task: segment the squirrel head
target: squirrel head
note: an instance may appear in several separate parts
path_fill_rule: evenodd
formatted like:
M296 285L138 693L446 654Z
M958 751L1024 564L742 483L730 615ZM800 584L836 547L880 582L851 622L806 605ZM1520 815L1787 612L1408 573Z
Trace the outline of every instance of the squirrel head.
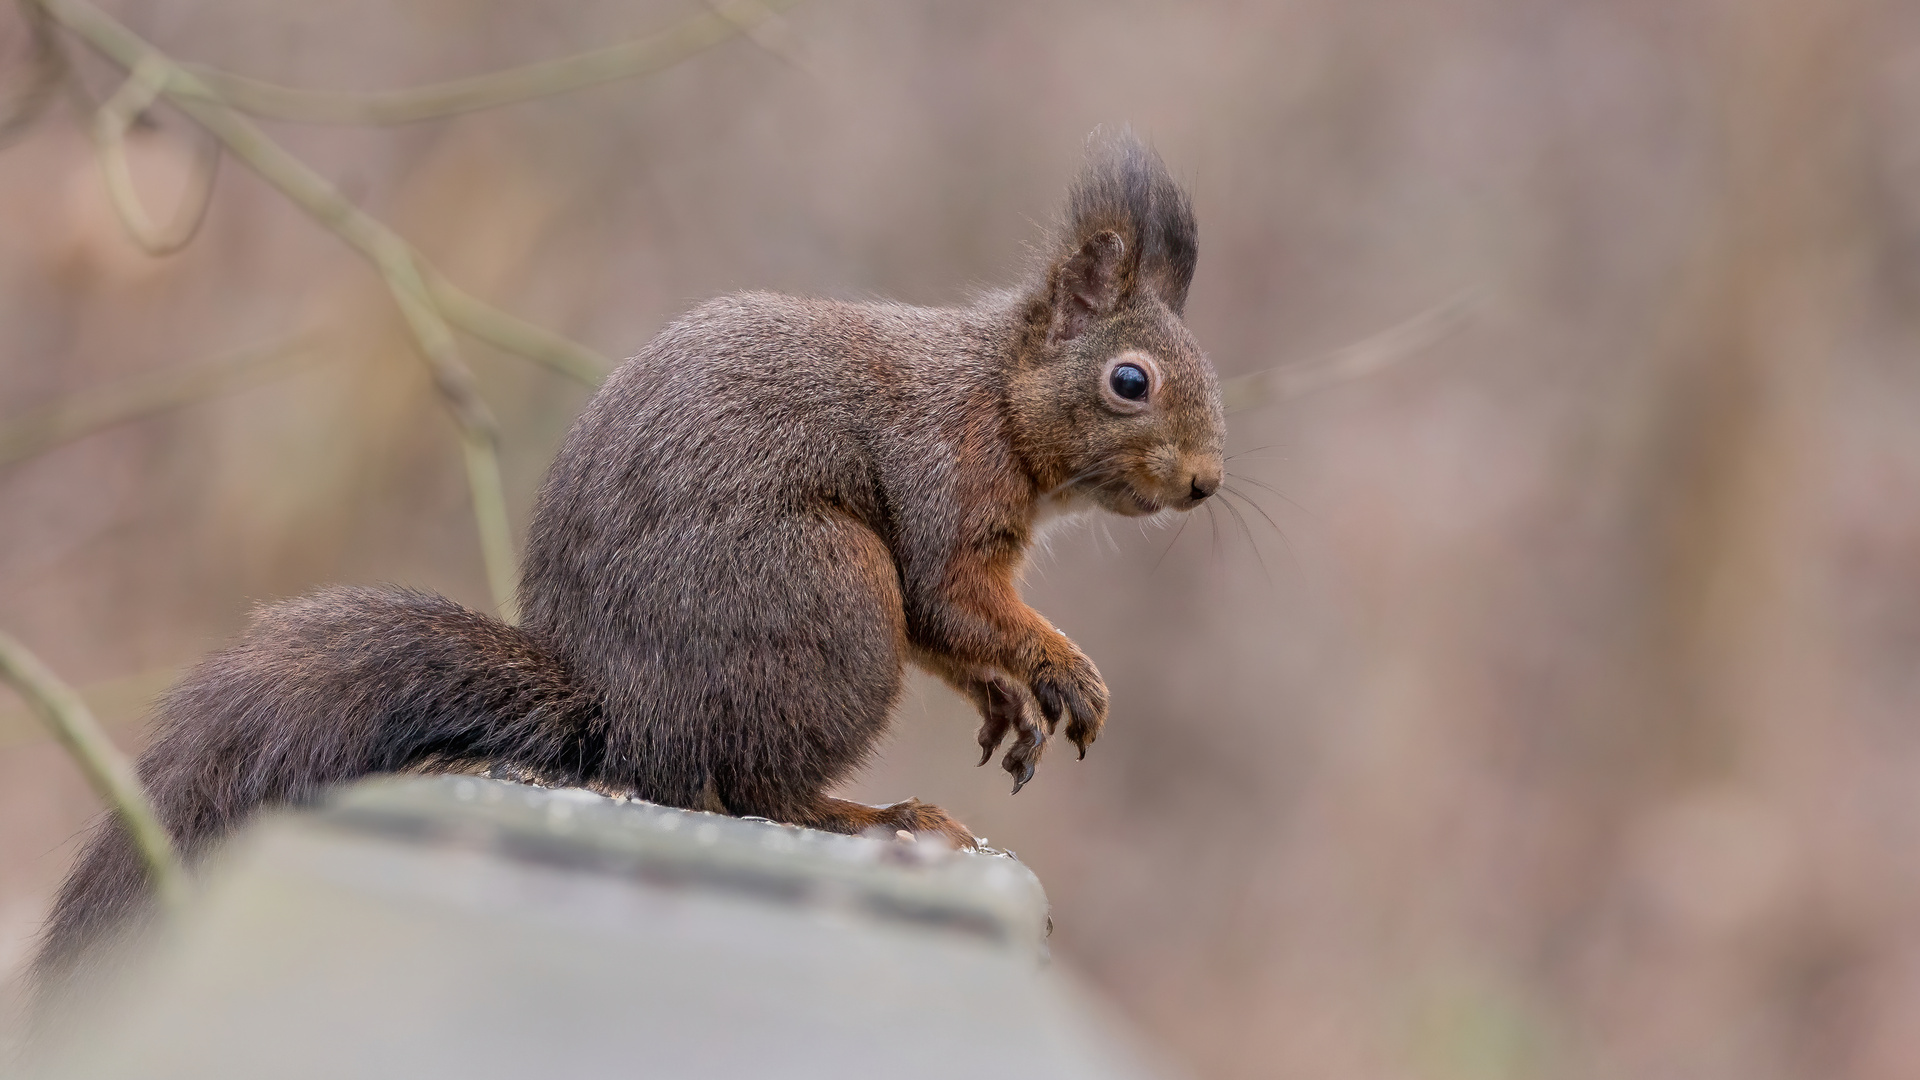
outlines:
M1069 190L1066 218L1056 233L1045 269L1026 293L1026 325L1009 391L1008 406L1017 450L1049 499L1091 502L1128 517L1193 508L1217 489L1223 478L1224 419L1216 373L1181 319L1197 256L1197 233L1190 201L1156 153L1125 130L1115 137L1092 136L1088 161Z

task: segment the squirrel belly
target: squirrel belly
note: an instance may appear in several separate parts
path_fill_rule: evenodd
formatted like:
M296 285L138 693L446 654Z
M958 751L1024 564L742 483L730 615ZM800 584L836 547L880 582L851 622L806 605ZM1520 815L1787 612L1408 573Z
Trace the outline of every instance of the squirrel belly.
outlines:
M160 702L138 775L189 863L260 806L310 801L328 786L372 773L499 766L547 783L584 785L673 805L855 833L877 826L976 843L967 827L917 800L873 808L827 795L865 762L886 730L909 661L939 676L979 708L981 764L1000 750L1017 793L1061 725L1083 757L1107 719L1108 691L1092 661L1019 596L1016 577L1039 524L1055 509L1094 507L1129 517L1192 510L1221 484L1224 425L1215 373L1180 320L1197 250L1190 204L1156 155L1127 134L1098 143L1071 191L1049 258L1023 285L959 309L844 303L747 292L706 303L671 324L597 391L565 440L536 498L521 571L519 628L424 592L340 587L261 610L241 640L204 662ZM137 923L150 902L145 872L117 821L100 822L58 896L35 967L44 987L82 965L90 944Z

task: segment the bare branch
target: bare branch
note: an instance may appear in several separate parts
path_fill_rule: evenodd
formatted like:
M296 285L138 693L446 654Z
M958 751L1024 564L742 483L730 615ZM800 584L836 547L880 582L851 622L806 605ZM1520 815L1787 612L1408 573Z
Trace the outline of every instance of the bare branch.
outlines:
M119 817L147 866L159 895L168 902L177 901L185 891L185 880L169 835L155 814L129 762L105 734L83 700L16 639L0 631L0 680L8 683L38 712L56 737L79 764L89 783Z
M196 81L181 87L180 93L222 103L262 118L317 124L382 125L403 124L497 107L661 71L744 32L749 33L799 0L727 0L709 12L689 18L663 32L602 49L483 75L397 91L356 93L299 90L198 65L181 65Z
M593 351L550 332L541 331L454 288L415 254L397 234L350 202L324 178L262 133L257 126L218 101L201 81L86 0L34 0L58 22L130 72L145 61L166 72L159 93L212 133L230 152L323 225L378 265L396 249L405 249L428 284L433 301L447 300L440 313L450 322L473 335L594 386L611 366Z
M516 584L517 570L498 459L498 428L494 415L476 389L472 373L459 357L457 343L421 276L410 251L401 245L382 251L376 259L426 361L436 387L460 431L473 508L488 582L500 618L510 623L517 622Z
M204 221L211 203L220 155L220 145L216 140L205 143L210 149L197 156L196 177L182 203L164 231L147 217L133 182L125 151L125 135L132 124L152 105L168 76L163 63L148 62L137 65L120 89L96 112L93 134L109 198L128 236L148 255L161 256L177 252L191 242Z
M608 360L599 354L567 338L479 300L450 282L416 257L415 263L435 304L448 321L469 334L506 352L532 360L590 387L597 387L611 369Z
M87 703L102 727L111 733L136 727L144 717L148 706L156 697L177 681L182 672L177 667L162 667L74 689ZM52 734L34 708L21 706L0 705L0 752L19 746L52 738Z
M92 390L66 401L0 423L0 466L30 458L51 448L116 425L190 404L286 374L316 358L316 336L308 334L222 356L211 360L135 378Z

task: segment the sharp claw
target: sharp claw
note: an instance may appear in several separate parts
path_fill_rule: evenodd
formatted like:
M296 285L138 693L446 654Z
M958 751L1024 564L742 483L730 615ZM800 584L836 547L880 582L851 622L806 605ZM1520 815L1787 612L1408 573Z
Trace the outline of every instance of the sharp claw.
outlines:
M1017 794L1032 778L1036 772L1035 763L1031 758L1018 753L1020 747L1016 747L1002 762L1003 767L1015 780L1013 793Z
M977 741L982 750L982 757L977 765L984 765L989 761L1001 743L1005 740L1008 727L990 720L983 725Z
M1086 744L1077 744L1078 748L1078 760L1084 760L1086 753Z
M1016 795L1035 774L1035 769L1033 764L1029 762L1024 764L1021 775L1016 778L1012 793Z

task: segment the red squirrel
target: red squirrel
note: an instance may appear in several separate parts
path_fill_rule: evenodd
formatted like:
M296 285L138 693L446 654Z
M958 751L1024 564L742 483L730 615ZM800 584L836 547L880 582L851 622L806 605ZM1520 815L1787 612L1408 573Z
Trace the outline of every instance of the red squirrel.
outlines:
M836 302L750 292L709 301L677 320L608 378L573 426L539 492L524 555L518 627L425 592L339 587L259 610L238 643L204 661L160 700L138 774L184 857L192 862L259 806L310 801L327 786L376 772L499 768L546 783L583 785L673 805L857 834L872 827L936 834L964 848L977 840L945 811L913 800L875 808L826 794L864 763L887 728L908 660L938 675L979 706L982 765L1012 736L1003 763L1020 790L1061 722L1083 758L1107 717L1109 692L1089 657L1020 598L1015 577L1043 519L1090 508L1132 517L1193 509L1222 483L1223 412L1215 373L1181 318L1198 251L1191 202L1152 150L1128 133L1095 139L1044 259L1023 284L958 309ZM114 819L100 822L58 896L36 965L42 977L66 973L88 945L146 909L150 887L135 848Z

